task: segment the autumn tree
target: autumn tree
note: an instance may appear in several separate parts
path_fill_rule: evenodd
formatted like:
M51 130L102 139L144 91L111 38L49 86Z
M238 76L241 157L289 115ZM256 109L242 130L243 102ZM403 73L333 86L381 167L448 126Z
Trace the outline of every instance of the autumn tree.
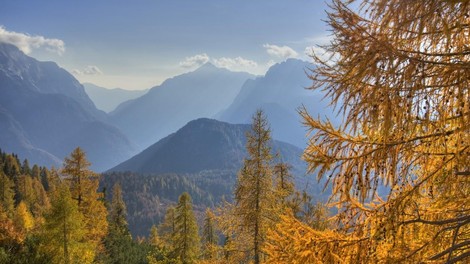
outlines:
M0 203L6 213L11 216L13 214L14 206L14 182L2 171L0 171Z
M21 201L18 205L15 210L14 218L13 218L17 228L17 230L19 230L25 234L27 234L34 226L34 219L25 202Z
M218 236L216 228L215 217L214 213L207 207L205 214L202 236L203 247L203 251L204 259L213 261L217 259L218 241Z
M250 249L255 264L261 263L263 257L262 248L268 228L272 227L274 223L276 214L275 209L276 198L273 183L273 176L271 147L270 142L271 138L269 125L266 117L262 111L258 110L253 117L251 129L247 134L247 142L246 146L248 157L245 158L243 166L239 173L235 191L235 203L234 213L240 220L239 225L242 232L247 232L249 239Z
M175 207L173 206L169 206L166 211L163 222L160 224L159 229L162 239L164 243L163 244L164 249L170 252L174 250L173 249L175 245L174 239L174 235L176 232L175 211Z
M275 201L278 205L278 210L282 211L277 213L280 214L289 208L292 209L292 199L295 192L295 189L293 181L293 176L290 171L291 167L290 165L284 162L280 162L275 164L273 168L273 180L275 196Z
M359 9L352 7L355 1L332 0L328 23L333 33L333 40L323 48L332 57L327 62L314 55L317 66L310 76L313 81L312 89L322 89L345 116L343 125L335 127L327 121L316 120L303 109L301 113L307 126L311 129L310 142L304 153L310 172L317 171L319 178L327 178L333 189L331 200L338 207L337 224L334 232L327 231L309 236L310 258L318 254L318 262L334 259L339 262L399 263L404 262L416 263L429 261L453 263L470 259L470 176L470 54L469 50L470 20L470 4L469 0L445 1L408 1L392 0L362 1ZM294 229L303 227L291 221ZM276 255L284 249L271 249ZM377 192L384 185L385 192Z
M193 263L198 259L199 255L199 245L200 241L198 233L198 228L197 224L192 207L192 203L190 195L185 192L179 197L178 203L175 209L175 216L174 243L174 247L173 249L175 257L184 264Z
M102 198L102 194L97 192L99 183L99 179L96 173L89 169L90 163L87 159L85 154L80 148L76 148L70 155L71 156L65 158L63 169L61 171L66 177L70 184L70 188L72 196L77 202L79 210L83 215L87 231L86 236L87 239L96 246L98 253L104 250L103 245L103 240L107 233L108 226L107 219L107 211Z
M94 249L93 245L87 242L85 238L86 228L83 221L83 216L78 209L77 203L73 200L70 192L67 186L60 186L52 201L51 210L47 215L42 237L41 249L48 255L52 257L52 263L91 263L94 258Z

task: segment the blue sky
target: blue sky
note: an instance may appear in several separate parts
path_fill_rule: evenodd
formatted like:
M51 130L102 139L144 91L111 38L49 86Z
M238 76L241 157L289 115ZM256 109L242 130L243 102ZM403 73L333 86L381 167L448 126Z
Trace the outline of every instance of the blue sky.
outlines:
M55 0L40 1L34 0L2 0L0 4L0 41L14 43L31 56L41 60L51 60L72 73L82 82L90 82L109 88L119 87L127 89L145 89L159 84L167 78L195 69L201 64L208 61L220 67L224 67L236 71L247 71L254 74L264 74L268 67L289 57L308 59L305 55L305 48L324 43L328 36L324 21L326 4L320 0L234 0L230 1L218 0L197 0L177 1L141 0L129 1L83 0L77 1Z

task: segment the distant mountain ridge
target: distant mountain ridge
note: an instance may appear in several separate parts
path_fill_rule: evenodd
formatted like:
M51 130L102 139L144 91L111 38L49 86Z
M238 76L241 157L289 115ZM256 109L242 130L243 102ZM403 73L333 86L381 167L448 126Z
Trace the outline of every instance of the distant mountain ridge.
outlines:
M0 128L3 128L0 138L0 148L8 152L14 152L28 159L33 163L49 166L60 166L62 159L78 146L82 147L93 162L93 168L99 171L109 167L130 156L134 148L128 139L115 127L107 123L107 114L97 109L89 98L81 84L69 73L52 62L40 62L26 55L13 45L0 43Z
M239 72L232 72L226 69L218 68L208 63L193 71L168 79L158 86L152 88L143 96L123 103L117 109L110 113L113 119L114 124L130 137L142 149L149 146L164 137L175 131L193 119L205 117L212 117L224 109L232 102L239 92L242 84L253 76L247 73Z
M122 103L129 100L137 98L145 94L149 90L128 90L117 88L110 89L98 86L91 83L83 83L86 92L97 108L102 110L108 113L114 110Z
M252 113L259 109L263 109L270 120L273 132L273 137L279 140L293 144L301 148L306 147L306 128L303 127L301 118L297 110L304 104L312 115L326 115L333 119L332 109L328 107L328 102L323 99L323 94L319 91L313 91L305 89L311 85L311 80L307 77L308 70L315 66L307 62L296 59L288 59L286 61L273 65L264 76L260 76L253 80L248 80L242 87L240 92L231 105L224 111L215 117L220 120L232 123L249 123Z
M207 170L230 170L235 172L239 170L246 155L246 132L250 130L250 125L244 124L231 124L211 119L201 118L190 122L176 132L162 139L130 159L109 170L109 172L114 171L128 171L140 173L152 173L156 174L171 173L196 173ZM274 153L278 151L281 155L284 161L292 164L299 171L305 172L305 165L301 160L302 150L292 145L286 143L273 140L272 145Z

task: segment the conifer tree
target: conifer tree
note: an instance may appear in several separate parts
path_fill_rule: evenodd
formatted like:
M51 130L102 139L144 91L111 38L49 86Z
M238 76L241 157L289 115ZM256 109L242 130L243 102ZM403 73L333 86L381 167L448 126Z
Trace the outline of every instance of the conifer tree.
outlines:
M0 202L6 214L11 216L13 212L14 208L14 184L12 180L10 180L8 176L2 171L0 171Z
M284 162L280 162L275 164L273 170L273 175L275 198L274 202L277 204L280 211L278 213L279 215L286 211L287 209L292 207L292 203L291 200L295 190L293 181L293 177L290 171L290 165Z
M190 195L185 192L179 197L179 201L175 209L175 219L174 242L174 249L173 249L175 257L184 264L195 263L199 255L199 245L200 241L198 233L198 228L192 207L192 203Z
M218 238L215 226L215 216L213 212L208 208L207 207L204 220L203 233L202 237L203 241L204 259L209 260L215 261L217 258L217 250Z
M52 201L51 211L46 216L46 220L42 237L41 249L47 254L51 256L54 263L91 263L94 258L94 248L92 244L88 243L85 239L86 228L83 221L83 215L79 212L77 203L73 200L69 188L62 184L58 189Z
M176 232L175 211L175 207L173 206L169 206L166 211L164 218L164 221L160 224L159 229L164 243L164 247L167 251L172 252L175 245L174 239L174 235Z
M160 237L158 233L158 230L156 226L154 225L152 225L150 232L149 241L147 242L153 246L158 248L162 248L163 246L163 242Z
M127 218L126 220L127 213L126 206L122 194L122 190L120 184L115 184L113 187L113 194L111 203L110 212L108 217L109 221L109 227L110 231L122 236L131 237L128 227Z
M297 248L291 251L300 261L312 263L340 262L389 263L466 263L470 258L470 203L468 198L470 191L470 89L469 25L470 0L440 1L365 0L361 1L333 0L328 15L328 23L332 30L333 40L323 48L332 56L327 62L314 55L317 66L312 72L313 89L322 89L345 116L343 125L336 127L329 122L316 119L305 110L301 112L305 123L311 130L309 145L305 150L304 157L309 164L309 170L318 172L319 178L326 178L332 186L331 200L338 208L335 230L310 230L294 219L289 219L277 230L287 230ZM279 261L289 247L285 244L273 251L273 261ZM387 186L385 193L377 191L383 185ZM301 237L294 233L305 234Z
M91 164L87 159L85 153L78 146L70 155L70 157L66 157L64 161L64 167L61 172L65 175L68 176L71 183L71 189L72 197L77 200L79 208L81 206L83 201L90 192L97 191L92 189L92 180L96 178L96 174L88 168Z
M19 230L25 234L27 234L34 226L34 219L25 202L21 201L18 205L15 210L14 221L17 228L17 230Z
M235 215L239 217L241 231L247 233L249 238L250 250L255 264L261 263L263 256L262 248L268 228L272 227L274 223L273 216L277 215L274 211L275 205L275 197L273 185L273 171L271 167L271 163L272 157L270 143L271 138L269 125L263 112L259 109L254 115L251 130L247 134L247 148L248 156L244 161L243 167L239 173L235 193L235 198L236 202L235 209Z
M72 196L77 202L78 207L84 218L85 225L87 230L86 237L90 242L94 244L98 252L96 253L100 253L104 250L103 245L103 240L107 233L108 226L107 217L107 211L102 198L102 194L97 192L99 183L99 179L98 175L89 169L90 163L87 159L85 154L80 148L76 148L70 155L71 156L65 158L64 167L61 172L66 176L70 184L70 188Z

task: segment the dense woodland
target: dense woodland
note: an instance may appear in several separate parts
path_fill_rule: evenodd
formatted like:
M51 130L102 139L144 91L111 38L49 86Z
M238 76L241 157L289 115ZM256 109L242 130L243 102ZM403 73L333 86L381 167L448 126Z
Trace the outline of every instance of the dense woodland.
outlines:
M127 173L108 174L100 184L100 176L89 169L89 163L79 147L64 160L63 168L55 170L31 165L12 154L0 153L0 262L5 263L381 263L467 263L470 259L470 49L470 4L469 0L445 1L412 1L390 0L364 1L358 10L350 5L353 1L332 0L327 22L333 33L333 41L323 47L330 57L311 55L317 66L310 73L314 89L323 89L344 116L344 124L336 127L327 121L317 119L305 110L300 111L306 126L310 128L309 143L304 153L310 172L314 172L332 188L328 206L336 208L334 216L325 205L313 203L308 194L295 190L289 164L274 161L270 145L271 133L267 118L261 110L254 113L246 145L247 155L235 178L226 177L236 185L232 194L228 182L212 182L209 177L220 172L207 172L195 181L178 175L149 175L142 177ZM138 225L155 221L150 229L137 231L147 236L133 237L129 230L127 211L148 200L145 196L158 191L154 204L162 205L138 212L144 216ZM125 192L132 185L139 185L142 191L131 196ZM208 196L205 188L220 189L219 193ZM121 186L125 179L132 179L128 186ZM387 193L377 192L382 187Z

